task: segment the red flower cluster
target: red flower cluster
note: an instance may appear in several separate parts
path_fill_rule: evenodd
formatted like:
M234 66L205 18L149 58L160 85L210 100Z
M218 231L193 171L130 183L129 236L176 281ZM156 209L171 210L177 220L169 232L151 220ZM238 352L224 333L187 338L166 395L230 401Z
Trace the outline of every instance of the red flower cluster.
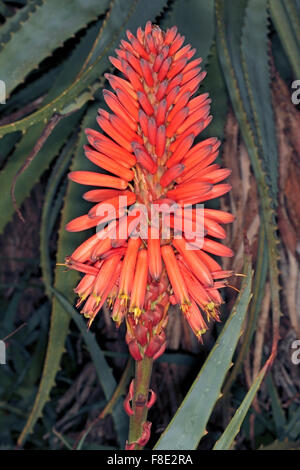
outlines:
M169 302L180 304L184 316L199 339L206 330L208 321L219 318L218 309L222 301L219 291L226 283L225 278L233 273L223 270L211 255L232 256L232 250L210 237L225 238L225 232L221 224L233 222L234 217L226 212L204 208L204 239L200 243L184 234L178 236L178 230L184 215L197 227L196 210L195 205L221 196L231 189L230 185L221 183L231 172L215 163L220 143L217 138L210 138L193 145L195 138L211 123L210 100L207 93L194 96L205 75L200 66L201 59L191 60L195 53L189 44L183 47L184 38L174 27L165 32L148 22L143 30L139 27L136 36L127 31L128 41L122 40L116 58L109 58L121 75L105 75L115 93L104 89L104 98L112 114L100 108L97 121L103 133L87 128L86 133L89 144L85 146L85 157L110 174L100 172L74 171L69 174L71 181L102 188L89 190L83 197L94 204L88 213L69 222L66 230L77 231L97 226L97 233L80 245L66 261L66 265L85 274L74 291L79 295L78 306L84 304L81 311L89 320L89 326L105 302L111 306L113 320L119 325L125 318L127 326L127 341L131 353L137 361L145 355L156 358L164 351L166 342L165 331ZM173 207L175 203L177 209L166 218L161 212L158 223L151 222L151 205ZM146 208L147 236L138 236L137 231L141 219L137 209L142 206ZM161 236L165 224L171 230L168 238Z

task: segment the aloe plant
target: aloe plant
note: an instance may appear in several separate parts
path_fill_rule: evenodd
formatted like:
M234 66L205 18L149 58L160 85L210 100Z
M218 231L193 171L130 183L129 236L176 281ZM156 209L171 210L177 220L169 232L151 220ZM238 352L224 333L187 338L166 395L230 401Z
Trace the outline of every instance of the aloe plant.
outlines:
M38 182L45 187L40 224L35 230L40 233L40 256L36 262L40 269L45 298L29 322L29 332L41 324L41 337L36 342L24 376L16 378L16 370L21 371L24 358L13 358L19 366L0 370L1 383L6 390L14 386L15 397L24 395L24 410L16 427L18 434L17 445L22 448L28 439L33 446L36 430L47 421L47 409L59 375L70 332L71 318L75 322L97 371L99 385L103 391L107 414L111 414L119 448L124 448L129 423L120 398L129 384L129 365L119 387L105 354L91 331L85 331L83 320L74 308L75 297L73 289L80 276L76 271L65 272L60 264L86 239L81 232L71 234L65 231L66 224L90 210L89 204L82 199L82 190L66 178L66 172L95 171L95 166L84 157L85 129L94 129L98 106L106 107L101 89L108 86L106 73L121 75L116 68L133 46L124 46L116 61L108 61L129 30L133 32L152 22L154 31L171 31L174 25L203 59L202 63L208 72L199 93L209 93L212 99L213 122L202 134L211 143L214 137L223 142L228 110L232 108L250 160L251 168L257 187L260 222L257 256L253 264L246 245L244 275L239 294L224 325L220 328L208 356L201 367L195 367L192 385L171 421L155 445L155 449L197 449L220 399L229 400L253 342L260 315L266 282L271 286L272 334L269 357L219 435L215 436L214 450L231 449L263 380L275 359L279 334L280 302L278 232L277 226L279 162L276 124L271 93L272 67L279 67L271 54L273 38L281 45L280 54L290 66L294 79L298 78L300 42L299 34L300 6L298 0L244 0L234 4L228 0L173 0L129 0L77 0L61 2L54 0L27 0L13 7L9 1L2 2L0 36L0 78L6 85L6 105L0 105L1 171L0 229L5 236L17 219L16 210L21 214ZM161 252L165 268L167 301L165 307L171 302L180 303L185 316L200 339L206 326L194 328L184 290L175 292L179 275L188 276L187 264L192 262L178 241L174 241L170 251L163 244ZM285 419L273 382L268 378L268 387L278 436L297 446L298 435L293 431L294 421ZM148 395L152 358L158 351L144 355L147 346L133 350L134 335L130 339L126 334L131 354L138 362L145 359L143 384L138 382L143 367L137 366L136 384L142 395ZM165 196L176 199L181 176L178 160L169 181L169 174L165 173L167 192L157 193L157 180L152 162L146 164L148 187L152 184L150 173L155 174L151 190L157 199ZM147 413L145 408L139 423L136 417L135 397L131 392L127 401L130 423L129 448L141 448L147 440L139 441ZM4 339L13 328L14 320L12 314L25 287L21 283L2 320L1 334ZM164 325L158 333L162 354L165 347ZM142 57L142 78L151 81ZM143 309L135 305L134 320L136 324ZM44 311L50 314L49 326L45 320L37 320ZM160 179L168 165L167 158L157 173ZM167 146L173 144L176 132L168 136ZM79 449L84 447L89 430L80 441ZM158 267L150 264L150 272L153 277ZM180 269L172 276L175 260ZM187 198L186 191L192 191L191 187L184 189L182 199ZM201 188L197 186L193 197L199 196ZM131 151L138 161L142 153ZM162 355L172 362L176 356ZM174 188L169 185L174 179L178 183ZM140 180L141 195L146 191ZM162 299L153 301L152 310ZM167 119L159 123L167 128ZM52 254L54 239L56 255ZM144 132L143 143L149 138ZM215 311L212 316L220 320Z

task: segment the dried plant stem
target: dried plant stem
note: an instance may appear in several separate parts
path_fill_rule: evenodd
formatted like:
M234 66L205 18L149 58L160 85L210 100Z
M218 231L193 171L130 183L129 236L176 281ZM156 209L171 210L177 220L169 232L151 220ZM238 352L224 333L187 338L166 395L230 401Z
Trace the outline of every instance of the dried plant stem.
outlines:
M148 410L147 405L149 392L149 388L152 370L153 359L146 356L141 360L136 362L134 386L134 397L132 403L133 414L130 418L129 437L128 444L138 441L143 432L143 425L147 419ZM136 451L142 448L136 444L135 449Z
M13 123L18 120L34 111L39 107L42 102L44 98L44 96L40 96L35 100L29 103L22 108L1 119L0 122L0 126L6 125L12 123Z

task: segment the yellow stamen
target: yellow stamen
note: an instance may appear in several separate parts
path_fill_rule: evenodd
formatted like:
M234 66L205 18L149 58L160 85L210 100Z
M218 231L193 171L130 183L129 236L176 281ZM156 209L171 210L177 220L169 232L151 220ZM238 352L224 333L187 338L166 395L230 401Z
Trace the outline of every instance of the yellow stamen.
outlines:
M94 293L92 293L92 295L96 300L96 305L97 307L100 303L102 298L101 296L98 296Z
M214 312L215 308L215 304L214 302L210 302L206 305L206 309L209 311Z
M130 312L133 312L134 316L134 318L135 320L139 318L142 312L142 310L138 307L134 307L130 309Z
M227 284L227 286L232 288L234 290L239 293L241 291L239 289L229 284Z
M207 329L203 328L204 329L201 329L196 332L196 336L197 338L201 338L202 335L206 333Z
M184 314L189 314L189 310L191 303L189 302L190 303L185 303L181 304L181 306L180 307Z

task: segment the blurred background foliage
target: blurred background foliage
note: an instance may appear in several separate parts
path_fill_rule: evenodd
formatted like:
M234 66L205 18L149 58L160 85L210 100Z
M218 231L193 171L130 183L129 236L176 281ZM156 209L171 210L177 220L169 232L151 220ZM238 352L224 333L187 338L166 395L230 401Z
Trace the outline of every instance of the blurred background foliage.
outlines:
M100 92L106 84L104 74L112 69L108 59L128 29L134 31L149 19L164 28L175 25L202 57L208 74L200 90L210 92L214 119L204 136L218 136L223 142L221 156L222 163L231 169L231 195L221 200L221 207L236 213L236 221L228 230L227 244L235 250L235 257L224 262L224 268L242 272L244 259L244 232L248 238L254 271L250 307L251 267L246 265L247 276L236 304L235 289L224 291L226 302L222 315L227 327L219 324L205 335L203 346L198 344L176 308L172 307L168 329L168 350L155 364L151 387L158 392L158 400L149 417L153 423L150 449L165 429L194 381L194 386L173 422L157 444L157 448L176 448L177 439L191 448L290 449L300 447L300 366L291 362L293 340L300 339L300 283L299 266L300 210L300 111L291 99L293 81L300 78L300 0L80 0L6 0L0 2L0 79L6 83L6 104L0 104L0 230L1 263L0 276L0 338L6 342L7 363L0 366L0 449L12 449L17 446L29 449L116 449L124 446L128 423L121 404L133 371L122 329L117 333L106 308L98 317L92 332L88 332L82 319L73 308L73 287L78 275L57 266L87 234L68 234L64 229L65 223L84 212L87 203L81 199L83 190L65 179L68 170L92 168L81 150L85 141L84 128L95 127L96 108L104 106ZM277 347L277 356L250 408L266 371L263 365ZM26 222L21 221L12 203L11 188L14 183L16 201ZM227 352L236 342L238 346L233 357ZM232 282L234 288L240 288L240 277ZM200 421L191 422L194 413Z

